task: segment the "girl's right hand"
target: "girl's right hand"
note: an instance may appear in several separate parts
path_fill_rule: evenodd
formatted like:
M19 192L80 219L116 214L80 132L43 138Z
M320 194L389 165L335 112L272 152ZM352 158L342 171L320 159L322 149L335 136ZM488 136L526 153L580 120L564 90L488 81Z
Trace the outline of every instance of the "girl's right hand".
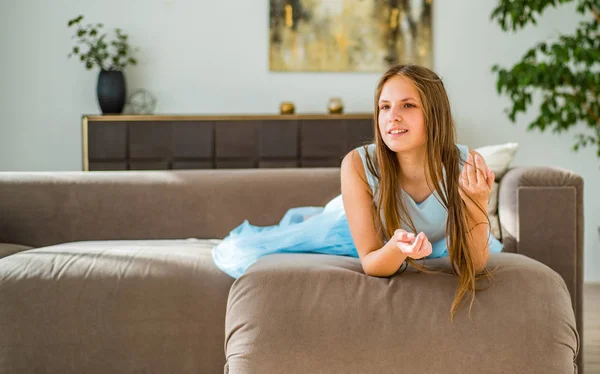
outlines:
M406 256L416 260L429 256L432 252L432 247L431 243L423 232L419 233L416 237L414 234L402 229L396 230L392 239L396 242L396 245Z

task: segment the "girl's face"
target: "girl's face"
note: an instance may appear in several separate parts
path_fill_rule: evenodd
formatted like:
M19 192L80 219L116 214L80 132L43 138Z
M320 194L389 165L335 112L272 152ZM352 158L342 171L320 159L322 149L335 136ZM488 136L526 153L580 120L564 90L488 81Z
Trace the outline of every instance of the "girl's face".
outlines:
M426 147L427 136L423 109L422 104L419 98L419 93L414 83L410 79L403 76L396 76L389 79L384 85L378 103L379 107L378 124L380 134L385 144L394 152L402 152L420 149Z

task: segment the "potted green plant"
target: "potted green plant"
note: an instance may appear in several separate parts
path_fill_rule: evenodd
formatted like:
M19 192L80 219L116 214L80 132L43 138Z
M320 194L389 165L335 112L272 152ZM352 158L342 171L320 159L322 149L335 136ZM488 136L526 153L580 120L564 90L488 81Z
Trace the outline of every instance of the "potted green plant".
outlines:
M81 15L68 21L68 28L75 27L74 39L76 39L76 44L67 57L78 56L88 71L96 67L100 69L97 84L97 99L103 114L121 114L125 104L126 98L126 84L123 69L129 65L137 65L137 60L131 56L133 48L129 45L128 35L122 33L120 28L115 29L116 39L108 41L105 33L100 34L103 24L99 23L95 25L90 24L83 26L82 21L85 16Z
M573 150L588 146L596 147L597 156L600 157L600 2L596 0L576 0L577 11L585 17L571 34L560 35L554 40L540 42L530 48L515 65L507 69L495 64L491 70L497 74L497 91L506 95L511 101L512 107L507 111L509 119L514 123L517 114L526 112L533 103L533 97L539 95L540 100L535 100L539 108L539 115L528 126L528 131L536 128L542 131L549 129L557 133L565 131L578 124L585 124L586 131L577 135ZM572 0L501 0L490 16L492 20L496 20L504 31L516 31L530 24L535 25L537 17L545 10L558 4L574 2Z

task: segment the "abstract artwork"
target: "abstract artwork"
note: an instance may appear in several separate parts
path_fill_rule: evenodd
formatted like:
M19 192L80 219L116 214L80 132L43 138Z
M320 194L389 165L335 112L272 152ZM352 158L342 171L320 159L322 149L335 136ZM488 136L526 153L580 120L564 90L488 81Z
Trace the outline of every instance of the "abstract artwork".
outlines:
M432 68L432 0L270 0L270 71L325 72L382 72L392 65L398 63L413 63Z

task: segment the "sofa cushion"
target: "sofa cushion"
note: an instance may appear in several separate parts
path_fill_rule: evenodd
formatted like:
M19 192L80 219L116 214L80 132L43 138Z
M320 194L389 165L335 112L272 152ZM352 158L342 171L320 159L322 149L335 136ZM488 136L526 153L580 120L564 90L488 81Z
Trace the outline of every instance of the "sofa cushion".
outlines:
M28 246L18 244L4 243L0 243L0 259L7 256L27 250L33 248Z
M503 144L488 145L474 149L482 155L487 165L495 175L495 179L488 206L488 214L490 221L492 233L497 240L502 240L502 238L498 215L498 204L499 184L498 182L509 169L519 147L518 143L507 143Z
M494 173L497 180L501 179L509 168L511 163L512 162L519 147L519 143L507 143L503 144L499 144L483 146L475 149L484 159L487 165Z
M457 283L457 277L450 273L447 259L430 260L426 263L444 269L440 274L418 273L411 269L388 278L365 276L358 259L317 254L275 254L263 257L250 267L233 285L229 296L226 321L226 372L235 373L375 373L397 372L416 373L573 373L578 342L574 315L566 286L561 277L545 265L519 254L491 254L490 267L498 267L492 284L482 282L479 287L491 286L477 294L469 320L467 303L458 311L453 324L449 320L449 311Z
M190 240L107 241L76 242L34 249L0 259L0 372L158 373L209 373L222 372L224 363L224 323L227 295L233 279L220 271L212 262L211 249L219 240Z

